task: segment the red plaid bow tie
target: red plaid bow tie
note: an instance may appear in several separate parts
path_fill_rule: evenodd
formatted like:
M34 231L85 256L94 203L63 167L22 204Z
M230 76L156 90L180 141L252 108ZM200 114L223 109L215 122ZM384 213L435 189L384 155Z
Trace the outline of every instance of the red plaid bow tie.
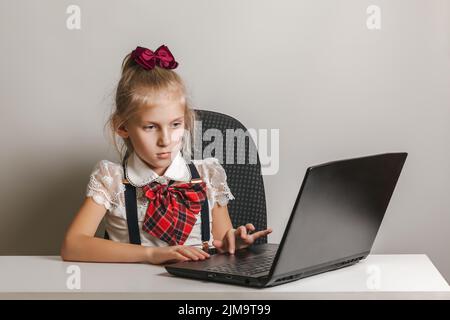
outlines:
M190 233L197 219L197 216L201 209L201 203L206 200L206 186L205 182L195 183L183 183L175 185L161 184L155 181L143 187L144 194L149 199L149 203L143 225L143 230L156 237L172 245L183 245Z

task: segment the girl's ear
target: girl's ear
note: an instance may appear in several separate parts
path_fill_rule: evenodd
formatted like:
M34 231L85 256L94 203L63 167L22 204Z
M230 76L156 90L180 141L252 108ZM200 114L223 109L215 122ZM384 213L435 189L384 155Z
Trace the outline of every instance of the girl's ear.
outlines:
M126 139L130 136L129 135L127 128L126 129L125 125L120 126L117 130L117 134L121 137L125 139Z

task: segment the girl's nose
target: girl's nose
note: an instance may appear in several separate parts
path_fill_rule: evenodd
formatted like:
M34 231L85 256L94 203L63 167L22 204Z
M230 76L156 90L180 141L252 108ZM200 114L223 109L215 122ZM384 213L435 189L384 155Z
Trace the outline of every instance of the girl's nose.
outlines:
M164 130L162 130L158 140L158 145L162 146L166 146L170 145L171 141L171 137L170 132L166 129Z

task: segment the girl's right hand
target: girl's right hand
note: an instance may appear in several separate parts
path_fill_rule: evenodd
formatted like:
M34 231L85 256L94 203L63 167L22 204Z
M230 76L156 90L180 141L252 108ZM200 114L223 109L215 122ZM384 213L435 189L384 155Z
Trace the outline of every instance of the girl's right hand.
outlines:
M181 262L192 260L196 261L205 259L210 257L210 255L201 249L192 246L176 245L178 246L156 247L147 247L147 261L152 264L159 264Z

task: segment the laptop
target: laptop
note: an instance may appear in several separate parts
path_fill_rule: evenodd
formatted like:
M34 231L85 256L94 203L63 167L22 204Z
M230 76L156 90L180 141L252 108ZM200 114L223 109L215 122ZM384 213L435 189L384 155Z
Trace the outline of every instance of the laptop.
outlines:
M165 266L166 271L176 276L226 283L259 288L275 286L307 277L353 265L367 257L370 252L407 156L405 152L399 153L387 153L334 161L308 167L296 199L280 244L266 243L252 245L243 249L236 250L234 255L227 253L217 253L204 260L173 263Z

